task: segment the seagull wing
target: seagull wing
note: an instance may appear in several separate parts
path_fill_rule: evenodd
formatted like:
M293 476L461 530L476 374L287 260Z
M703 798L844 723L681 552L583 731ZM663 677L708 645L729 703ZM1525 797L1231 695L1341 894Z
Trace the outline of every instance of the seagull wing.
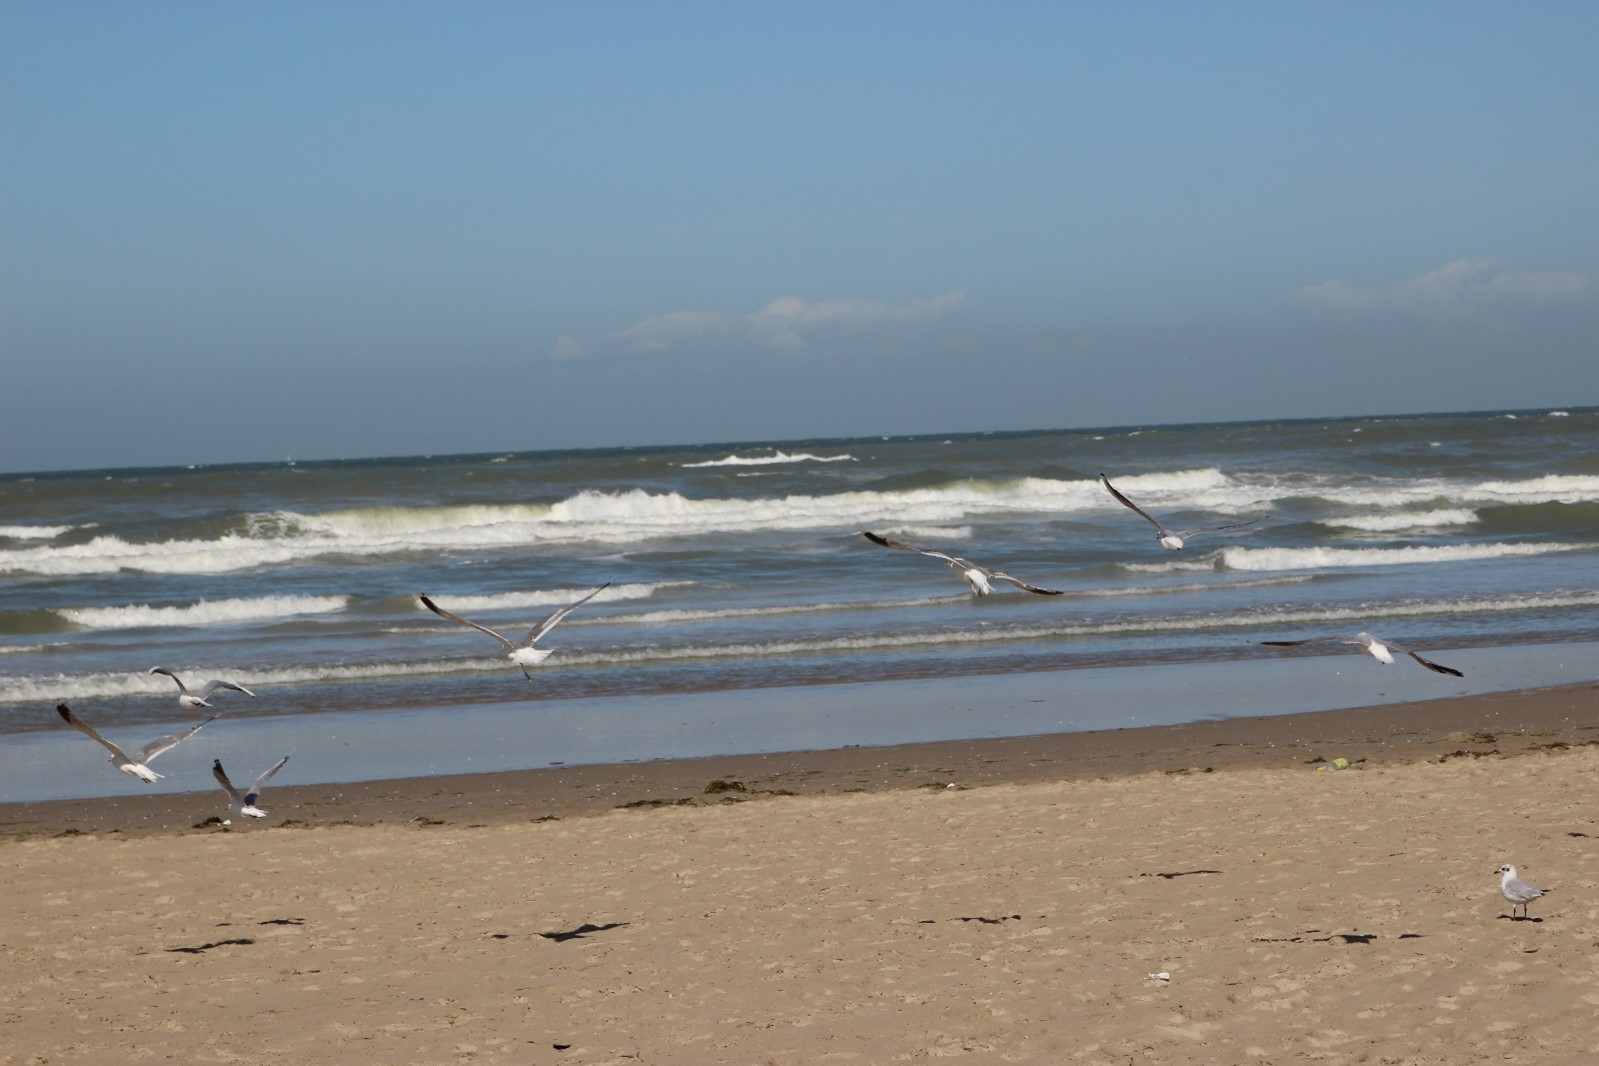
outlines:
M144 765L188 738L205 725L214 720L218 715L212 716L182 732L161 737L147 744L134 754L134 760Z
M231 782L222 766L219 759L215 759L213 765L212 772L214 777L234 802L242 802L241 793Z
M539 638L552 629L570 613L587 602L612 583L606 582L577 601L553 612L530 631L524 642L524 646L532 646Z
M85 734L109 750L115 756L125 761L133 761L120 747L104 738L93 728L74 715L66 704L62 703L57 706L58 712L64 721Z
M1518 878L1510 878L1502 887L1503 893L1508 897L1512 897L1518 902L1526 902L1541 897L1545 892Z
M1028 592L1041 595L1063 595L1062 591L1043 588L1031 585L1003 572L995 571L989 571L989 576L994 579L1004 581Z
M475 629L488 635L500 643L507 652L515 650L515 645L502 635L482 625L459 616L441 608L425 595L419 595L420 602L428 609L439 616Z
M1162 536L1169 535L1169 531L1157 520L1125 496L1112 485L1102 472L1099 476L1101 482L1114 498L1128 508L1140 515L1153 525L1159 531Z
M1270 517L1269 513L1249 521L1241 523L1213 526L1199 527L1178 531L1175 535L1184 539L1197 534L1248 527L1263 521Z
M224 689L241 692L254 697L254 693L245 687L230 681L222 680L210 680L196 694L200 699L204 700L219 689Z
M153 675L158 674L167 676L175 682L180 693L184 694L188 694L188 690L179 677L172 670L162 667L154 667L147 672Z
M1294 640L1261 641L1257 643L1267 646L1289 647L1321 643L1332 643L1355 646L1366 646L1368 642L1354 637L1340 636L1323 636Z
M862 535L874 543L886 547L901 550L907 550L942 560L950 564L961 563L967 566L973 565L942 552L915 547L894 539L881 536L864 530Z
M1390 649L1407 655L1419 664L1434 672L1460 677L1464 676L1462 671L1442 665L1425 658L1416 652L1391 641L1385 642Z
M258 798L265 783L283 767L290 760L287 754L270 768L256 778L244 798L245 805L253 806Z

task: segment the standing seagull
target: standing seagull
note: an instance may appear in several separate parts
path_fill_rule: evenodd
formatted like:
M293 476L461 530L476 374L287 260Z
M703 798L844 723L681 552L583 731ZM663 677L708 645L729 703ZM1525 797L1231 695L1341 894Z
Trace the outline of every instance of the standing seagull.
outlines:
M256 807L263 785L290 760L288 754L255 779L248 791L242 792L231 783L218 758L214 760L212 772L216 780L228 794L230 799L229 810L242 815L257 818L265 817L267 812Z
M1182 550L1186 539L1198 534L1247 527L1258 523L1270 517L1270 513L1244 523L1205 527L1198 527L1177 531L1171 531L1112 486L1102 472L1098 477L1104 486L1117 501L1138 514L1155 526L1159 543L1168 550Z
M1398 652L1409 656L1421 665L1434 672L1460 677L1464 676L1461 671L1430 661L1419 654L1394 642L1382 640L1366 632L1362 632L1352 637L1342 636L1307 638L1302 640L1282 641L1261 641L1261 645L1286 647L1314 643L1335 643L1358 646L1365 652L1383 664L1394 663L1393 652Z
M559 608L532 629L522 641L514 642L487 627L454 614L439 607L427 595L419 594L420 601L428 609L439 616L481 631L498 641L511 661L520 667L527 679L532 682L527 667L541 662L551 654L551 650L534 647L536 641L553 628L567 615L591 599L611 583L607 582L572 604Z
M59 703L57 709L63 720L102 745L112 753L109 760L120 771L150 784L164 776L154 772L147 764L157 756L171 749L217 717L213 715L183 732L162 737L149 743L130 756L119 747L101 736L95 729L76 717L65 703Z
M172 670L162 667L154 667L149 670L150 675L159 674L172 678L177 685L180 694L178 700L180 707L190 711L211 706L207 698L220 689L224 689L241 692L253 697L254 693L241 685L225 680L209 680L197 693L191 693L182 681Z
M969 583L974 594L980 596L992 593L991 581L996 580L1004 581L1031 593L1042 595L1062 595L1061 591L1042 588L1031 585L1000 571L995 571L942 552L914 547L893 539L864 531L862 535L876 544L890 548L915 552L945 561L958 576Z
M1505 864L1496 871L1501 874L1500 890L1502 895L1512 906L1511 920L1516 920L1515 909L1518 905L1522 907L1524 919L1527 915L1527 906L1533 900L1541 897L1547 893L1518 878L1515 865Z

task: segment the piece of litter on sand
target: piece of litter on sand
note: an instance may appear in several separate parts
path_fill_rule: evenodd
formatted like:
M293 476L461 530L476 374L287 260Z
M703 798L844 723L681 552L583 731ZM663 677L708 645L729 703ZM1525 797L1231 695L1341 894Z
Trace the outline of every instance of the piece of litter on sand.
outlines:
M1166 971L1147 973L1148 978L1161 981L1171 981L1171 974Z

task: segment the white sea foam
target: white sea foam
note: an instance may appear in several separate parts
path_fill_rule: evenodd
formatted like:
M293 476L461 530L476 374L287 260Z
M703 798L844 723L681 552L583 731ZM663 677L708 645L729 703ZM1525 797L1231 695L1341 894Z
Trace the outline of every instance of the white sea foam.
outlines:
M1463 614L1482 614L1599 606L1599 591L1484 598L1469 598L1285 609L1136 618L1117 621L986 627L963 630L864 634L820 639L737 644L693 645L598 652L573 651L564 653L559 664L564 668L603 665L607 663L794 656L948 645L963 645L1107 635L1174 633L1248 628L1265 631L1291 624L1354 622L1365 624L1381 619Z
M489 659L396 662L311 666L255 670L233 666L184 666L177 668L181 676L226 677L257 691L273 686L359 682L398 677L416 677L504 669L507 663L502 657ZM164 693L145 672L109 673L78 675L59 674L47 677L22 677L0 676L0 703L49 702L63 700L143 695ZM244 704L237 704L228 709L235 717L250 713Z
M831 456L821 456L808 453L788 453L775 449L774 454L767 456L743 456L731 454L722 459L679 464L683 468L705 468L729 466L751 466L814 462L826 463L844 461L858 461L852 456L847 454Z
M23 573L50 576L110 574L126 570L153 573L220 573L297 561L336 550L334 542L310 550L306 544L280 540L257 540L229 534L213 540L185 540L135 544L116 536L102 536L80 545L0 551L0 573Z
M1094 480L1023 479L963 479L928 488L755 498L690 498L679 493L583 491L552 504L358 508L314 514L265 512L252 516L248 531L205 540L187 539L134 543L109 534L79 545L42 545L0 551L0 572L56 576L133 571L151 573L220 573L296 564L327 556L374 556L577 544L634 545L654 540L711 534L833 529L841 536L863 529L934 530L958 526L985 517L1103 515L1120 508ZM1514 482L1448 483L1434 480L1379 482L1362 487L1278 477L1232 478L1211 467L1132 476L1117 481L1158 513L1193 509L1219 516L1259 513L1278 495L1318 495L1361 513L1447 498L1451 510L1494 503L1599 500L1599 476L1555 475Z
M1390 479L1354 485L1314 483L1300 487L1296 494L1318 496L1329 501L1353 507L1390 509L1445 500L1454 508L1504 504L1516 505L1552 502L1574 503L1599 502L1599 475L1546 475L1529 479L1478 481L1433 479L1402 480ZM1284 491L1293 492L1292 486L1284 484Z
M898 600L869 601L854 603L835 602L790 604L736 608L670 609L647 612L614 614L608 617L605 622L648 624L714 621L744 618L777 617L800 614L832 613L844 611L903 609L964 603L971 597L965 593L956 595Z
M1599 550L1599 544L1559 543L1490 543L1435 546L1416 546L1396 548L1347 548L1325 547L1293 548L1223 548L1220 552L1223 565L1230 569L1246 571L1322 569L1455 562L1494 558L1526 557L1565 551Z
M1175 558L1158 562L1144 563L1117 562L1117 566L1130 572L1156 574L1212 571L1218 569L1219 555L1215 552L1202 556L1187 558Z
M1249 629L1267 632L1289 625L1350 623L1362 626L1411 617L1496 614L1599 606L1599 590L1486 597L1468 597L1297 608L1265 608L1254 611L1151 616L1100 622L1067 622L892 633L870 633L829 638L747 643L640 647L599 651L564 649L559 657L540 669L544 671L654 662L790 657L941 646L975 645L1111 635L1175 633ZM234 667L185 667L179 672L201 676L227 676L252 688L358 682L387 678L502 671L507 667L502 657L314 666L251 670ZM142 672L34 677L0 676L0 704L152 694L151 679ZM246 704L231 709L235 715L250 713Z
M116 629L154 627L199 627L276 620L300 615L332 613L344 610L352 598L342 595L324 596L283 595L210 601L202 600L189 605L167 606L133 605L110 607L57 608L53 611L76 625L100 629Z
M648 624L704 621L846 611L945 608L953 604L967 604L971 599L969 592L952 595L903 599L788 604L742 608L672 609L649 612L611 614L603 619L572 620L565 624ZM1309 575L1292 575L1276 577L1237 580L1214 583L1190 583L1159 586L1097 587L1065 591L1063 595L1068 599L1143 597L1202 592L1213 593L1220 590L1300 584L1314 580Z
M1367 532L1391 532L1468 525L1478 521L1478 516L1475 511L1463 509L1440 509L1421 512L1391 512L1333 517L1319 520L1319 524L1328 527L1350 529Z
M0 537L6 537L16 539L51 539L69 531L75 527L71 525L0 525Z

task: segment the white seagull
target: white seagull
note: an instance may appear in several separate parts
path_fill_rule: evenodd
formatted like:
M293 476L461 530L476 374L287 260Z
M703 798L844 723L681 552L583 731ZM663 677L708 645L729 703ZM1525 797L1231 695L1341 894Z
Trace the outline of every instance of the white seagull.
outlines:
M914 547L893 539L884 537L864 530L862 535L874 543L889 548L911 551L945 561L956 574L970 585L974 594L980 596L993 592L991 582L996 580L1007 582L1028 592L1041 595L1062 595L1061 590L1052 590L1033 586L1005 573L989 569L964 559L941 552Z
M192 710L212 707L207 698L220 689L224 689L241 692L253 697L254 693L241 685L225 680L210 680L196 692L191 693L182 681L172 670L162 667L154 667L149 670L150 675L159 674L170 677L177 685L179 692L178 703L184 710Z
M285 755L282 759L257 777L248 790L242 792L231 783L218 758L214 760L212 774L230 797L229 810L242 815L257 818L265 817L267 812L256 807L263 785L289 761L289 756Z
M1545 895L1546 891L1537 888L1518 878L1515 865L1504 864L1497 871L1501 876L1500 890L1502 895L1512 906L1511 919L1515 920L1515 908L1519 905L1523 910L1523 918L1527 917L1527 907L1530 902Z
M218 716L214 715L182 732L162 737L149 743L131 755L103 737L93 728L75 716L65 703L59 703L57 709L62 719L112 752L109 761L120 771L141 780L148 784L164 776L154 772L147 764L157 756L169 750L192 735Z
M1098 478L1115 499L1150 522L1157 529L1157 540L1165 549L1177 551L1183 549L1185 540L1198 534L1247 527L1258 523L1270 517L1270 513L1244 523L1192 528L1178 531L1169 530L1160 522L1126 497L1111 484L1102 472Z
M607 582L572 604L559 608L530 630L527 636L519 642L514 642L487 627L454 614L438 606L427 595L419 594L420 601L429 610L442 617L478 630L498 641L511 661L520 667L527 679L532 682L527 667L540 663L551 654L551 650L535 648L536 642L570 613L591 599L611 583Z
M1357 646L1383 664L1392 664L1394 660L1393 653L1397 652L1408 655L1419 664L1434 672L1460 677L1465 676L1459 670L1439 664L1425 658L1416 652L1394 642L1380 639L1367 632L1361 632L1352 637L1342 636L1318 637L1287 641L1261 641L1261 645L1286 647L1314 643L1335 643Z

